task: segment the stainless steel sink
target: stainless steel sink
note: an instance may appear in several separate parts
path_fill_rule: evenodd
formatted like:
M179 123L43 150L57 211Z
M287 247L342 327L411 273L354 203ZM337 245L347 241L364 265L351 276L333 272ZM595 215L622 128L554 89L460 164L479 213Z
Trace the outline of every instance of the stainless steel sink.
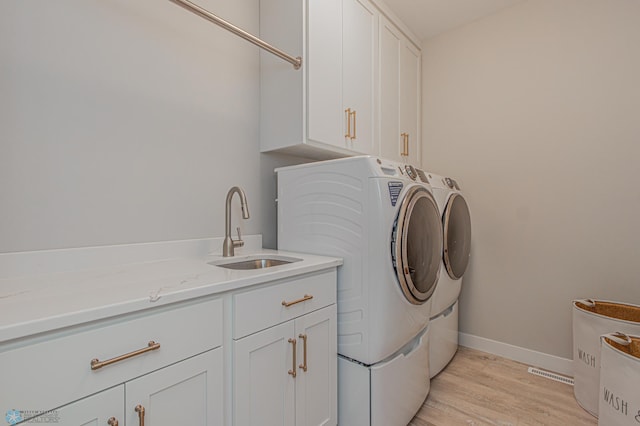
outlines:
M280 256L248 256L250 257L245 257L233 259L227 259L211 262L208 263L211 265L234 270L249 270L262 269L291 263L301 261L302 259Z

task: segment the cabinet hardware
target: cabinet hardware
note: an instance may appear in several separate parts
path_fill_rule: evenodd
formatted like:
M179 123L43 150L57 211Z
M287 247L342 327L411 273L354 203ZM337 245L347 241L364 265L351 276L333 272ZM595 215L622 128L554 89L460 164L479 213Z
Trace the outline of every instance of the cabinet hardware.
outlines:
M347 129L347 133L345 134L345 138L351 138L351 109L349 108L348 107L345 111L346 117Z
M345 134L345 138L348 138L352 140L356 138L356 128L357 124L356 117L356 112L355 110L351 110L351 108L347 108L345 111L347 123L347 133ZM353 128L352 125L352 116L353 118ZM353 129L353 135L352 132L352 127Z
M313 297L314 296L305 294L302 298L295 300L291 302L288 302L285 300L282 301L282 305L286 307L290 307L291 306L305 301L313 299Z
M100 361L96 358L91 360L91 369L96 370L114 363L145 353L150 351L159 349L161 344L150 340L147 347L116 357L110 359L105 361Z
M299 338L303 340L303 363L298 367L300 368L305 372L307 372L307 335L305 334L299 334Z
M108 419L107 424L110 426L119 426L118 420L114 417L112 417Z
M292 364L292 369L288 371L288 375L289 373L294 379L297 375L296 368L297 361L296 360L296 339L292 338L288 338L288 342L292 344L293 359Z
M357 125L356 115L356 111L355 110L352 112L353 116L353 136L351 137L352 141L354 139L356 139Z
M401 156L408 156L409 154L409 134L407 133L403 133L401 134L403 145L403 151L401 152Z
M139 426L144 426L145 420L145 408L141 405L140 404L135 407L135 410L138 414L139 422Z

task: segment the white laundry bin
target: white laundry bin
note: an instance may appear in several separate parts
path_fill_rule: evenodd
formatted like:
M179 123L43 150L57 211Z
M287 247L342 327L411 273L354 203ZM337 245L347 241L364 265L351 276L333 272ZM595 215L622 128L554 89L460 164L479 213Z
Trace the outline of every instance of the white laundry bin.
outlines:
M574 394L577 401L585 410L597 417L600 373L600 336L617 331L633 335L640 335L640 306L608 301L586 299L573 301L573 350Z
M615 426L640 425L640 337L627 335L622 333L612 333L601 336L601 346L600 361L601 359L599 394L599 425L606 426Z

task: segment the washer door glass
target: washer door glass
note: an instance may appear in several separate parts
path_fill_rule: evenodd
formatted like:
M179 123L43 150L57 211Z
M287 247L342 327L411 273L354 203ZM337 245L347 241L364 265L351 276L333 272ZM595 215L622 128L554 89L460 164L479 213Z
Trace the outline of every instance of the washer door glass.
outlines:
M454 279L458 279L462 277L468 266L470 255L471 229L470 213L466 202L462 195L458 194L453 194L450 198L445 209L443 220L444 236L444 246L443 257L445 266L450 277Z
M431 193L421 186L416 186L409 189L400 207L393 236L394 245L393 254L397 277L403 292L409 301L414 304L421 304L427 301L432 295L438 280L443 244L443 234L439 211L436 203Z

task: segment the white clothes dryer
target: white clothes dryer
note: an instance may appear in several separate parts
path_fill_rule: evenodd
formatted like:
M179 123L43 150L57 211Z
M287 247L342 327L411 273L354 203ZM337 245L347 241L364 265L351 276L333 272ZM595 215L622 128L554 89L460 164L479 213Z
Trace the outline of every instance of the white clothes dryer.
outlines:
M337 307L338 313L339 424L352 425L406 425L421 406L429 391L428 346L428 325L431 314L431 300L439 277L442 252L442 235L441 216L426 177L411 166L367 156L362 156L306 164L276 169L278 180L278 249L343 257L344 264L338 269Z
M428 179L432 187L434 196L442 215L443 239L443 252L440 275L433 297L432 306L430 352L430 377L435 376L447 365L456 353L458 346L458 306L457 302L461 289L463 275L468 267L470 256L471 232L471 222L469 208L457 182L453 179L432 173L427 173Z

